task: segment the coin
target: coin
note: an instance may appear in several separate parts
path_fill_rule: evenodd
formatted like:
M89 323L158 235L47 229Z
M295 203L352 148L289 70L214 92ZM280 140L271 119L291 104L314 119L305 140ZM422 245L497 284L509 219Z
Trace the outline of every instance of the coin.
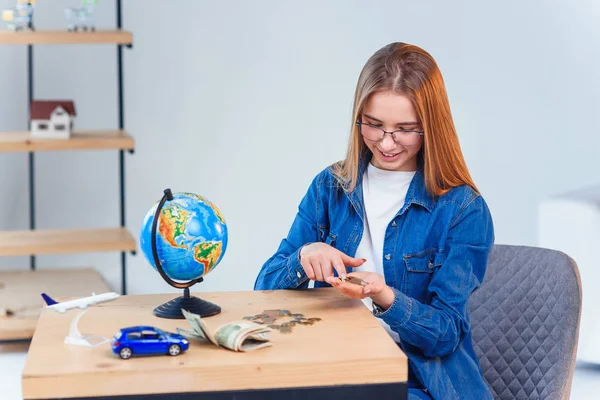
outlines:
M354 284L362 286L366 286L368 283L359 278L352 276L347 276L344 278L339 278L344 282Z
M314 323L321 320L321 318L315 317L307 318L301 313L293 313L289 310L279 309L268 309L259 314L243 317L244 320L252 321L255 323L265 325L269 328L284 333L291 333L295 325L314 325ZM276 321L282 318L285 320L289 317L290 319L285 322L277 324Z

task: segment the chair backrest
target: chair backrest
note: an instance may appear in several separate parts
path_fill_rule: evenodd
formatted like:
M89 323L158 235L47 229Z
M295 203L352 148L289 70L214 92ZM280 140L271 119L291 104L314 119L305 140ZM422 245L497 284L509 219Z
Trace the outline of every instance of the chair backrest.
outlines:
M496 399L569 399L579 334L582 295L579 271L573 259L559 251L533 247L505 245L495 245L491 252L485 278L480 288L474 292L470 300L470 309L473 344L481 364L483 375L489 384Z

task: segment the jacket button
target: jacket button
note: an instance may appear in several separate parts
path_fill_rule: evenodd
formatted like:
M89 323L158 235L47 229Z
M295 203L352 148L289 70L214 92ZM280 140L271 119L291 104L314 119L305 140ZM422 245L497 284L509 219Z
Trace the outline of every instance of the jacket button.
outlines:
M301 278L301 274L298 270L297 272L297 277L300 278Z
M397 224L395 220L393 221L392 221L391 225L395 227L396 225L397 227Z
M389 254L387 254L383 257L387 260L390 260L391 259L391 255Z

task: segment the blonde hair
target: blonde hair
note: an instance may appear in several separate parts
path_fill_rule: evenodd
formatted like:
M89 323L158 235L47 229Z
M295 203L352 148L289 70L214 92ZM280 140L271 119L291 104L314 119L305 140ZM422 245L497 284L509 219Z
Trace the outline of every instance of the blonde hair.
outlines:
M357 184L359 164L363 156L368 155L370 151L365 144L356 124L369 97L375 92L391 90L410 99L416 111L419 121L422 126L424 143L418 157L423 166L426 187L428 192L435 197L443 195L452 188L465 184L477 190L465 163L456 133L442 76L437 64L430 54L417 46L403 43L391 43L374 53L363 67L356 86L351 125L352 126L346 158L333 166L332 172L347 192L353 191Z

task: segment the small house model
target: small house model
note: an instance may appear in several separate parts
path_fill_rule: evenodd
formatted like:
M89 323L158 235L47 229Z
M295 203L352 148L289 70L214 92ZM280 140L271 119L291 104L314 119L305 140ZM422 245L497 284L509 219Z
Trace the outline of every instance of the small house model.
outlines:
M65 100L48 100L38 101L40 100L31 102L31 136L37 138L46 138L67 139L71 136L71 132L76 114L75 109L74 102Z

